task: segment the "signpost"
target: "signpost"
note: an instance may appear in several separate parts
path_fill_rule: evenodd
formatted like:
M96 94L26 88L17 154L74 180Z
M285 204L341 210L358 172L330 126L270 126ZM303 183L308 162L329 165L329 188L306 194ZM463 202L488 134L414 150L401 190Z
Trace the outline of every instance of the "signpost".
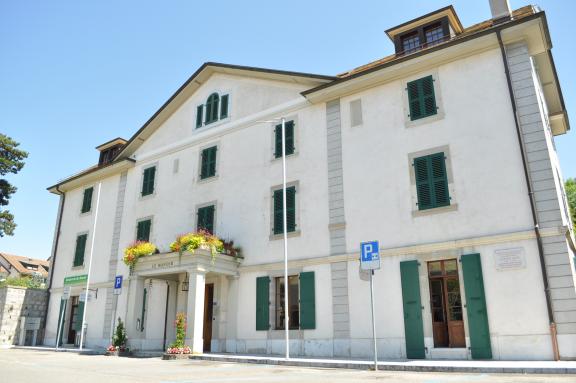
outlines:
M361 270L370 270L370 290L371 304L372 324L374 348L374 370L378 370L377 361L377 344L376 335L375 314L374 305L373 278L374 270L380 269L380 264L379 245L378 241L374 241L370 242L364 242L360 244L361 252L360 260L361 264Z

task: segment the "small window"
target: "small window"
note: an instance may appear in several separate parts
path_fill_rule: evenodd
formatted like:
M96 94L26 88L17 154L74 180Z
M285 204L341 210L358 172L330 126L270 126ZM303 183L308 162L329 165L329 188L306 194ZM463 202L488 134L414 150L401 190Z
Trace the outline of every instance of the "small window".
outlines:
M274 190L273 197L273 234L283 234L284 231L283 226L283 189ZM287 232L293 232L296 230L296 189L294 185L286 189L287 215Z
M424 29L424 32L426 40L426 44L428 47L431 46L436 45L440 43L444 40L444 33L443 28L441 24L436 24L431 26Z
M416 158L413 163L416 185L418 210L425 210L450 205L450 200L448 183L444 152Z
M201 180L216 176L216 166L217 148L218 147L214 146L209 148L204 149L201 153L201 161L200 178Z
M289 329L300 329L299 312L299 280L298 275L288 276L288 299L289 321ZM285 329L285 294L285 288L284 277L277 277L275 280L276 302L275 313L275 326L277 330Z
M216 122L218 119L219 105L219 95L216 93L212 93L208 98L206 102L206 109L205 124L207 125L211 123Z
M76 241L75 254L73 262L73 267L81 266L84 264L85 250L87 239L87 234L81 234L83 235L78 235Z
M148 219L144 220L138 221L137 226L136 240L138 241L142 241L149 242L150 238L151 228L151 223L152 223L151 219Z
M224 119L224 118L228 117L228 102L229 96L227 95L222 95L221 100L220 115L220 119Z
M156 167L152 166L145 169L143 175L143 180L141 194L142 196L146 196L154 193Z
M431 75L426 77L413 81L407 83L408 101L409 102L410 118L412 121L437 114L437 109L434 88L434 80Z
M214 204L209 206L202 207L197 210L197 230L205 230L211 233L214 233L214 224L215 208Z
M362 125L363 121L362 114L362 106L361 101L362 100L359 99L352 101L350 103L350 116L351 126L353 127L357 126Z
M93 193L93 187L91 187L84 190L82 207L81 209L81 213L86 213L90 211L91 210L91 206Z
M295 150L295 142L294 121L286 121L285 124L285 134L286 156L294 154ZM275 158L282 158L282 124L278 124L275 128L275 153L274 151Z
M196 128L198 128L202 127L203 123L203 111L204 107L203 105L199 105L198 107L197 105L196 123Z
M403 37L402 38L402 43L403 53L411 53L416 51L420 49L420 39L419 34L417 31L413 33L411 33Z

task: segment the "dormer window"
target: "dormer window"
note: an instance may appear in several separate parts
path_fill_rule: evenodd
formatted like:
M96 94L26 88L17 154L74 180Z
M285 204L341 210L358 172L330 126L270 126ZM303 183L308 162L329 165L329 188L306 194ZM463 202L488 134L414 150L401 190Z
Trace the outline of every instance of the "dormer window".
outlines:
M205 105L197 105L196 124L196 128L199 128L203 126L208 125L228 117L228 107L229 95L223 95L221 96L217 93L212 93L207 99Z
M449 6L394 27L386 31L387 35L394 41L397 56L413 53L425 48L434 46L451 39L452 37L462 33L463 29L461 24L452 6Z
M117 138L107 142L95 148L100 152L98 165L100 166L105 165L111 163L122 149L127 142L127 141L121 138Z

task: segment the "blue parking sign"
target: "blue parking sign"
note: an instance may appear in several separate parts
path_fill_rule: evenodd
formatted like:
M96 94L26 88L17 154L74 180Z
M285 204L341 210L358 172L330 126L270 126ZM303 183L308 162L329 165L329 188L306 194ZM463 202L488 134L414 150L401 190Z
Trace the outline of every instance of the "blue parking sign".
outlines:
M380 267L379 245L378 241L372 241L370 242L364 242L360 244L361 252L361 268L365 270L370 270L379 269Z
M114 289L121 289L122 285L123 277L122 275L115 277L115 282Z

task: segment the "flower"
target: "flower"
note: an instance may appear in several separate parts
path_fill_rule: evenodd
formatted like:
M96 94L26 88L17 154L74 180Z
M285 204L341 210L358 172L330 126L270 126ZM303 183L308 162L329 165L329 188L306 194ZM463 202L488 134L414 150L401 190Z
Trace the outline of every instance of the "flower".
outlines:
M108 345L107 351L110 352L114 352L116 351L116 347L112 345L110 345L109 347Z
M153 254L156 250L156 246L150 242L142 241L136 241L128 246L124 251L124 255L123 260L126 265L132 267L136 264L139 257L145 256Z

